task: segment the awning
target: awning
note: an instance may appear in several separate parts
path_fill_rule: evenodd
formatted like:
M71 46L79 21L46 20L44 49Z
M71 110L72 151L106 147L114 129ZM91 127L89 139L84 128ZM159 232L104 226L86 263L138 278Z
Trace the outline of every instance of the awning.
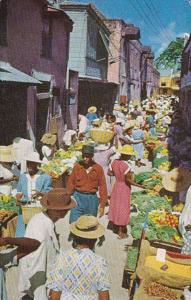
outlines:
M32 76L38 80L44 82L50 82L54 80L54 76L50 74L39 72L33 69L32 72Z
M29 85L34 85L41 84L41 82L31 76L28 75L11 66L10 64L6 62L0 61L0 82L14 82L21 83Z

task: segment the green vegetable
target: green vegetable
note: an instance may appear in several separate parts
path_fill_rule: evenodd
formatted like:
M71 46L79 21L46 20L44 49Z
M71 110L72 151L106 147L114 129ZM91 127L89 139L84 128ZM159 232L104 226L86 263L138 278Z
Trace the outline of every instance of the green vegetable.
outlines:
M154 159L153 164L154 167L157 168L162 164L168 162L169 161L168 156L162 156L164 157Z
M144 181L150 178L154 175L155 175L156 171L151 171L153 172L142 172L138 174L135 175L135 182L139 184L143 183Z
M127 268L134 271L136 267L138 256L138 248L133 247L129 247L128 249L127 256Z

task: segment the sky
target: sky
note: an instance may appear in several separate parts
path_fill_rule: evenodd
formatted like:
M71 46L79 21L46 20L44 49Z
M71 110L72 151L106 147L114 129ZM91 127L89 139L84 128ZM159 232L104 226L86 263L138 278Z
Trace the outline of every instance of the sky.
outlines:
M104 15L109 18L116 18L123 19L125 22L132 23L136 26L140 27L141 35L141 42L145 45L150 45L154 52L156 57L166 48L169 43L177 37L191 32L191 0L89 0L78 0L78 2L87 3L91 2L95 4Z

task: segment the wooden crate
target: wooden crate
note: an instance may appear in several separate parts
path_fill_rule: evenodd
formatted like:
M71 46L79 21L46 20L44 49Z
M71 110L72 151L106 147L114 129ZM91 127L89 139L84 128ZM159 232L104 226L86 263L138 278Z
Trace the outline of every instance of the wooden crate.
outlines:
M43 208L41 207L31 207L23 206L21 207L22 211L23 219L24 224L28 224L28 223L30 220L34 215L43 211Z

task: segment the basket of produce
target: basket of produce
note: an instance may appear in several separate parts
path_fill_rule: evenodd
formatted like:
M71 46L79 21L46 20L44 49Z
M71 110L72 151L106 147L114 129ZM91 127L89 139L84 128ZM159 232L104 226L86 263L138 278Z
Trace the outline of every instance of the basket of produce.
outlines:
M96 142L100 143L105 144L109 143L113 138L114 136L114 132L110 130L93 129L90 130L90 135L92 139Z
M4 210L0 210L0 237L15 237L16 232L17 220L17 213L14 211ZM7 247L0 247L1 250Z
M41 206L39 201L36 201L32 203L29 203L29 201L26 205L22 205L21 207L22 211L23 219L24 224L28 224L28 223L30 220L34 215L39 213L43 211L43 207Z
M165 286L154 281L149 281L144 280L139 287L135 294L134 299L137 300L163 300L161 299L170 300L180 300L183 294L183 291L177 289L173 289L169 287Z

